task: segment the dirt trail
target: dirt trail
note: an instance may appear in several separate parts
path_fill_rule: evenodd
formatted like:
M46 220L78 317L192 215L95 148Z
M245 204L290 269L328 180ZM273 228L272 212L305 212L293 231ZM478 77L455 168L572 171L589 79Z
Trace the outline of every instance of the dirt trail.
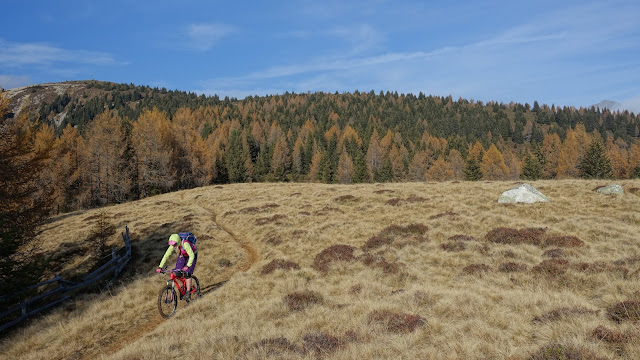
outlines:
M228 271L222 274L223 280L215 284L207 285L203 286L201 293L201 297L220 287L236 273L240 272L244 272L250 269L253 265L259 261L259 253L247 240L240 237L234 233L231 229L217 222L217 214L212 210L206 207L198 205L210 213L212 221L221 229L225 232L229 234L231 238L243 248L247 255L245 261L236 268ZM125 341L114 341L103 353L110 355L115 353L130 343L134 342L145 334L152 331L166 320L161 317L156 311L155 315L145 324L139 327L130 329L124 336L119 336L120 340L127 339ZM95 356L90 356L85 359L93 359Z

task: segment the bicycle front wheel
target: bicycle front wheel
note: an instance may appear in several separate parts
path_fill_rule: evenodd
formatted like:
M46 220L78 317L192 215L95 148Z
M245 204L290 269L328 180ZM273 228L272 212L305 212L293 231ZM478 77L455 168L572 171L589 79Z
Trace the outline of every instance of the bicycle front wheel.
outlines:
M166 319L172 316L175 312L177 307L178 299L175 289L171 286L167 286L161 290L158 297L158 309L162 317Z

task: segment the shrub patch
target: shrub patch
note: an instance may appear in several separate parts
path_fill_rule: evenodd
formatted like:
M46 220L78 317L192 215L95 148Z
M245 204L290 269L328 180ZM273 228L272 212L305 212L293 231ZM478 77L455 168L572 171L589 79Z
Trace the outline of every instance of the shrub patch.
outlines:
M355 257L353 253L355 249L351 246L347 245L333 245L316 255L314 262L312 267L318 271L324 272L328 271L329 266L332 262L341 261L354 261Z
M551 235L545 236L546 228L530 228L516 229L503 227L499 227L488 232L485 237L488 241L496 243L516 245L521 244L525 244L543 247L551 246L562 247L577 247L584 246L584 242L580 239L574 236L558 235Z
M315 304L320 304L324 301L322 295L316 292L307 290L300 292L295 292L285 296L283 300L288 308L292 311L299 311L303 310L308 307Z
M422 243L428 239L423 235L428 231L428 226L421 224L415 223L405 226L391 225L385 228L376 235L368 240L362 247L363 251L367 251L391 244L399 237L404 241L395 242L399 246L403 246L412 243Z
M634 300L629 300L618 303L612 306L607 309L607 314L609 318L617 322L626 321L640 321L640 301Z
M578 348L571 346L554 343L542 348L537 352L531 355L528 359L531 360L601 360L597 356L586 349Z
M441 218L447 216L456 217L459 215L456 213L451 211L447 211L445 212L430 216L429 219L432 219L430 220Z
M609 329L602 325L600 325L591 332L591 336L597 340L607 342L613 344L623 344L629 341L633 336L631 333L618 331Z
M325 334L321 332L319 333L309 333L303 336L303 343L302 347L304 353L315 353L316 357L319 357L331 354L343 346L343 341L338 338L334 336Z
M471 264L463 268L462 272L469 275L480 274L488 272L491 270L489 266L484 264Z
M499 265L498 270L501 272L519 272L526 271L528 267L524 264L517 263L513 262L507 262Z
M418 315L393 312L389 310L375 310L368 314L367 320L370 325L381 325L386 331L394 333L407 333L412 332L416 329L426 324L427 320Z
M294 262L281 259L274 259L263 267L261 273L264 275L269 274L278 269L288 270L293 269L300 269L300 266Z
M255 224L258 225L263 225L271 223L280 224L281 224L281 220L287 219L287 215L277 214L270 217L260 218L256 219Z
M596 315L600 313L600 310L593 310L583 307L577 306L575 307L563 307L555 309L551 311L540 316L534 317L533 322L540 323L544 323L552 321L556 321L565 318L569 316L580 315Z

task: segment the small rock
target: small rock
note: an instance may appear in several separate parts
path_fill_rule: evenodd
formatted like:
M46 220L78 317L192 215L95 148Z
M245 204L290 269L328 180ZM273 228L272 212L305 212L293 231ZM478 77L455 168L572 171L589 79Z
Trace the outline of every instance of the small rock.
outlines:
M623 189L620 185L614 184L615 185L611 185L598 188L596 191L603 194L607 194L623 195L624 193Z

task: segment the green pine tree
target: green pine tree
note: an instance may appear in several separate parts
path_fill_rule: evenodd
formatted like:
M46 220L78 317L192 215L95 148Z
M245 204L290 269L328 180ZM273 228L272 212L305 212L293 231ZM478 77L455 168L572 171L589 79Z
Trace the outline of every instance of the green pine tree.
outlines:
M536 180L542 178L542 166L537 156L532 156L529 152L525 157L522 171L521 178L529 180Z
M612 178L612 169L611 162L607 155L605 145L599 140L594 140L590 144L580 165L581 175L582 178L591 179L605 179Z
M229 181L232 183L245 182L246 171L244 163L244 153L240 136L241 135L239 130L233 130L230 136L229 147L225 155L225 159Z
M478 161L474 156L470 156L466 161L466 165L464 170L465 176L465 180L472 181L477 181L482 179L483 175L481 167Z

